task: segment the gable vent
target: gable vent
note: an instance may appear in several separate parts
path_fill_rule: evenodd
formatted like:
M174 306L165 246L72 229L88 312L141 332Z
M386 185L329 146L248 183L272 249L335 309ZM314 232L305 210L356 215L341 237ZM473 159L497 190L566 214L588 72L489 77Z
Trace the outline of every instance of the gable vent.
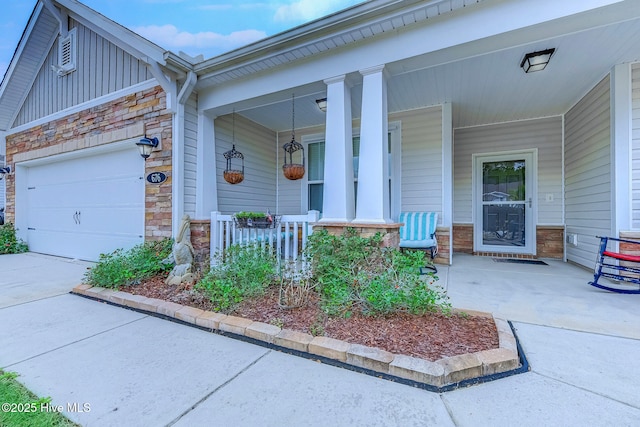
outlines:
M60 37L59 40L58 65L51 67L57 72L58 76L63 76L76 70L76 51L77 47L76 38L76 30L75 28L70 31L66 37Z

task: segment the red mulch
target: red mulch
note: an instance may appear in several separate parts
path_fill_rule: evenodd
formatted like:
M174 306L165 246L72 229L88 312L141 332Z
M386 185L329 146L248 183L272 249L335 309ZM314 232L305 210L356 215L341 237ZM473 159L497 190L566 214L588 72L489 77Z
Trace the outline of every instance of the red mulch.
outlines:
M315 335L322 335L357 344L380 348L398 354L403 354L433 361L446 357L498 348L499 344L497 331L493 319L479 316L445 315L433 313L420 316L405 314L398 314L386 317L376 317L354 314L348 318L328 317L320 310L317 295L305 306L293 309L283 309L278 306L278 287L271 287L263 297L248 300L230 314ZM121 290L134 294L166 300L207 310L213 310L210 301L196 290L189 290L182 287L165 285L163 277L156 277L139 285L127 287Z

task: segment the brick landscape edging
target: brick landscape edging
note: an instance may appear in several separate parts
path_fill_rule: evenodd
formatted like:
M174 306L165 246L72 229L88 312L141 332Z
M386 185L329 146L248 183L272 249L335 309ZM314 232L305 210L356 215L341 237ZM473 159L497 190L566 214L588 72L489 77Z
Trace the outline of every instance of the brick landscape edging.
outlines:
M247 338L253 342L282 349L311 358L319 358L326 362L393 380L402 380L413 385L431 387L435 391L445 391L454 388L529 370L525 360L519 349L518 342L509 323L503 319L493 317L489 312L463 311L467 314L494 318L499 338L499 348L443 358L434 362L410 356L391 353L377 348L354 344L323 336L315 336L265 323L203 310L158 299L131 294L121 291L81 284L72 289L72 293L141 311L170 318L214 332Z

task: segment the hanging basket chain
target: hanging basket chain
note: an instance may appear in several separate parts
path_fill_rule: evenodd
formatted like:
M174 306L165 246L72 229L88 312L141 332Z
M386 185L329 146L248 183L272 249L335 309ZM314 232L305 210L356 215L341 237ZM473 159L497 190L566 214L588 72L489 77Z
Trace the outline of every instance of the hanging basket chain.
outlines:
M226 160L226 168L223 173L223 176L226 181L231 184L236 184L242 182L244 178L244 158L243 154L236 150L235 145L235 108L232 114L232 149L228 151L223 154ZM241 163L241 169L234 169L232 163L232 159L240 159Z

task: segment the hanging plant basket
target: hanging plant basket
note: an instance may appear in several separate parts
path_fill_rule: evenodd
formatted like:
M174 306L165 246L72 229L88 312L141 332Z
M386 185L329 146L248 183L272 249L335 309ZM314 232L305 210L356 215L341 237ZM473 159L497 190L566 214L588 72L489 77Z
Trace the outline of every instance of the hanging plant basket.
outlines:
M244 173L242 171L236 170L225 170L223 174L225 181L231 184L237 184L243 181L244 177Z
M290 180L297 180L303 177L305 173L305 169L304 165L300 164L283 164L283 173L286 178Z

